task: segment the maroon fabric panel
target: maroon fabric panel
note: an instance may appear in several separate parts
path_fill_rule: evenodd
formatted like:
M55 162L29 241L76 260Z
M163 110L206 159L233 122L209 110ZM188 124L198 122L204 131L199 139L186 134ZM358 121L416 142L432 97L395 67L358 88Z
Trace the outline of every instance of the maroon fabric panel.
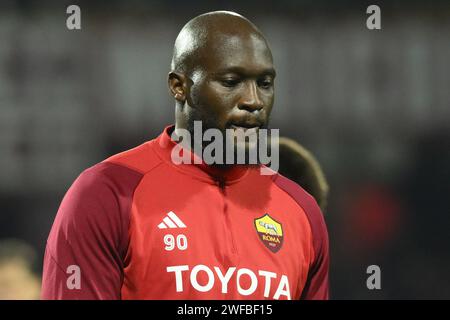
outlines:
M313 238L314 260L308 273L308 278L300 299L315 300L329 299L329 248L327 228L321 211L314 198L297 184L278 173L274 178L274 182L282 189L290 195L304 210L310 223Z
M128 230L131 204L134 191L142 177L140 173L116 164L102 162L84 171L76 180L66 194L60 206L48 238L45 253L41 295L42 299L119 299L123 280L124 259L128 244ZM80 281L76 281L79 274Z

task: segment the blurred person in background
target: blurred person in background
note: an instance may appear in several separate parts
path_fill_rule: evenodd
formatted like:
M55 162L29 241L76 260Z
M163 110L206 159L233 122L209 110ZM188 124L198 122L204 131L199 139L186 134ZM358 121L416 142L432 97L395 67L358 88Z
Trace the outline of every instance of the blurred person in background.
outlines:
M36 253L32 247L20 240L12 239L5 240L0 240L0 300L34 300L39 299L41 282L39 276L34 272L33 267L36 261Z
M324 173L319 163L312 153L303 146L292 139L285 137L281 137L279 142L280 164L279 172L283 175L297 183L315 198L323 213L325 213L329 191L329 186Z

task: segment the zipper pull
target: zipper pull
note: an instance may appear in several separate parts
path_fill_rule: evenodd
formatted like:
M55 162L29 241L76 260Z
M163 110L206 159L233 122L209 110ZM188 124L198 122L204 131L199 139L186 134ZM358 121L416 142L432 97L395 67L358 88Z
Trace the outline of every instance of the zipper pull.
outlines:
M217 179L216 181L219 188L224 189L225 187L225 180L223 179Z

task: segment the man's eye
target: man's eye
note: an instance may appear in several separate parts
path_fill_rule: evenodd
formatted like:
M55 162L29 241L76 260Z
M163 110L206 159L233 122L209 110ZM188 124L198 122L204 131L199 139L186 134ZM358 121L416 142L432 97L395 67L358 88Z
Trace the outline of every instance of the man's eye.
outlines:
M272 85L272 80L266 79L267 80L263 80L259 82L259 86L263 88L267 88L266 89L271 87Z
M235 79L225 79L221 81L222 85L226 87L234 87L238 85L239 84L239 80Z

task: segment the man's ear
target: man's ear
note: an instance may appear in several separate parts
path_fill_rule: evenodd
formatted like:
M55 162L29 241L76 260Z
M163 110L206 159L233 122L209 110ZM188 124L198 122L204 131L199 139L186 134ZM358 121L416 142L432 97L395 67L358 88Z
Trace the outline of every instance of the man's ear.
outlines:
M168 84L170 92L176 100L182 103L186 102L187 93L188 95L187 77L183 74L177 72L171 71L168 75Z

